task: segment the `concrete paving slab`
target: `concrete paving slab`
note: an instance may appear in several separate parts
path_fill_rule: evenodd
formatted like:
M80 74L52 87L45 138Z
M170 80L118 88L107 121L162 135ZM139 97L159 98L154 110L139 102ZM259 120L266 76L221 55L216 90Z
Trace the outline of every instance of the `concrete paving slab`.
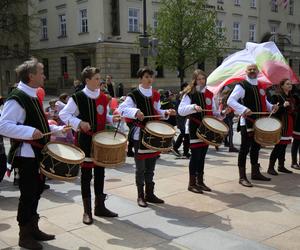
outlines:
M135 201L132 201L118 196L112 195L110 195L108 199L107 199L105 203L107 208L117 213L118 213L119 217L125 217L129 215L140 213L142 213L146 211L152 209L150 208L143 208L139 207Z
M300 248L300 227L299 227L292 229L270 238L262 242L263 243L278 249L293 250L299 250Z
M233 234L226 233L220 230L215 229L211 228L208 228L195 232L191 234L180 237L174 240L174 242L185 246L189 248L195 250L214 250L218 249L227 250L269 250L274 249L259 243L248 240L237 236Z
M51 241L41 243L43 244L44 249L63 250L101 250L105 249L100 247L102 246L99 246L92 244L72 233L66 232L65 233L57 235L56 234L56 239Z
M212 227L220 230L230 232L245 238L257 241L262 241L269 238L273 235L277 235L290 229L290 226L282 225L278 224L275 220L271 222L256 217L256 213L252 214L248 212L237 209L228 209L221 212L196 219L194 220L208 227ZM220 219L216 220L216 216L220 216ZM221 223L217 222L221 221Z
M171 214L166 211L162 210L158 207L153 206L153 210L147 211L143 213L136 214L129 216L121 218L119 219L131 225L133 224L142 228L146 231L156 235L164 239L170 240L177 237L205 228L197 223L196 223L191 220L189 220L175 216Z
M66 231L68 231L79 228L85 226L82 222L83 207L79 204L68 204L70 205L66 205L57 207L42 211L39 216L44 216L48 221L62 228Z
M172 241L164 241L166 242L147 248L142 249L145 250L190 250L190 248L188 248L182 245L175 243Z
M119 221L115 219L108 220L96 218L96 219L93 225L88 226L77 229L71 231L73 235L75 235L79 238L83 239L91 244L101 247L103 249L138 249L147 247L158 244L165 240L137 227L133 224L128 224L123 221Z
M227 208L226 204L220 201L215 199L211 199L209 196L201 194L197 194L187 191L170 196L165 198L166 206L168 207L168 211L173 214L187 218L195 218L208 215L208 214L218 212L216 211L221 211Z

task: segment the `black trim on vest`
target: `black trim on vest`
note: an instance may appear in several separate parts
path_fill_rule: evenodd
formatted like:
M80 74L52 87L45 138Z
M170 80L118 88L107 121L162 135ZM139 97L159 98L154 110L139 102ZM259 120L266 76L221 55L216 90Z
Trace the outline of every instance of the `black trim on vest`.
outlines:
M155 115L154 106L153 108L152 102L152 98L153 96L150 97L144 96L138 88L136 88L131 92L127 95L130 96L138 109L142 111L145 116ZM148 121L153 120L153 118L146 118L142 121L136 120L137 123L143 125L141 126L145 126ZM141 128L140 133L140 142L143 135L143 132ZM148 149L141 144L143 143L140 143L140 149ZM130 129L132 130L129 132L131 135L134 128L134 126Z
M31 97L21 90L19 89L14 89L10 94L6 100L13 100L17 101L20 106L25 110L26 116L25 120L23 124L24 125L33 127L39 130L43 133L47 133L51 131L50 130L48 123L43 110L39 102L38 98ZM11 163L13 162L13 159L17 149L21 146L22 142L12 140L12 144L8 156L8 162ZM47 144L50 140L50 135L42 138L38 140L36 140L39 144L43 145ZM36 147L32 146L36 157L39 159L41 158L41 149Z
M245 90L245 94L243 99L241 101L242 104L248 108L253 112L262 112L262 105L258 87L257 85L253 85L246 81L246 80L239 83L238 84ZM252 128L254 124L253 125L253 121L254 121L260 117L260 115L251 115L249 118L251 119L245 119L246 121L246 127L248 128Z
M97 114L96 105L96 101L97 100L87 97L83 91L79 91L72 95L72 97L78 108L79 112L78 118L85 122L88 122L91 126L91 130L95 133L97 130ZM79 131L78 134L77 141L79 146L84 152L86 156L86 157L90 157L92 140L92 136L85 133Z
M201 122L204 116L204 112L198 112L189 115L191 119L190 118L189 127L190 139L198 139L197 135L196 134L197 128L200 126L197 123L192 121L193 119L199 120L199 122ZM191 100L191 104L196 104L202 108L202 109L206 109L206 106L205 97L204 93L200 93L196 91L194 92L196 93L189 93L188 96L189 96Z

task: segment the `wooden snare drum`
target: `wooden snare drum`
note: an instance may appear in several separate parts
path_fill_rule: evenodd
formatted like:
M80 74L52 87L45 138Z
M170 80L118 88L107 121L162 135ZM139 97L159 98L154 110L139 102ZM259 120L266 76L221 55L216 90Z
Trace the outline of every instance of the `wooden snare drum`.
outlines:
M93 135L92 142L92 156L94 164L101 167L117 167L122 165L125 163L126 157L127 138L124 134L117 132L115 138L114 136L115 132L111 131L100 131Z
M73 145L61 142L48 142L44 147L42 151L44 156L40 164L40 171L46 176L50 178L59 180L68 181L72 181L76 179L79 171L80 165L84 160L85 156L84 152L79 148Z
M222 121L212 116L205 116L202 120L202 122L198 128L196 134L198 138L202 140L206 143L210 145L216 146L220 146L227 135L229 130L228 126Z
M172 148L172 142L173 138L175 135L175 130L172 126L165 122L159 121L151 121L147 122L145 127L142 139L142 144L149 149L154 150L161 152L167 152L171 150Z
M276 144L280 141L281 135L281 129L282 125L280 121L278 119L270 117L264 117L256 120L254 124L254 138L257 143L263 146L271 146Z

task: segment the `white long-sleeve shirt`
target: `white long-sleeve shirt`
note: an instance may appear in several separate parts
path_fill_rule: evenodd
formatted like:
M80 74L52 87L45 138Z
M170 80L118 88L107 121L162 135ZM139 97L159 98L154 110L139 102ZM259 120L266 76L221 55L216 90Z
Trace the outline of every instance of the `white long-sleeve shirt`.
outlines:
M77 106L77 105L72 97L70 97L67 104L65 106L59 113L60 118L65 124L69 124L75 131L79 129L79 125L81 121L82 120L77 117L79 114L79 110ZM92 99L96 99L99 97L100 93L100 89L96 89L95 91L90 90L86 85L85 88L82 90L86 96ZM108 111L107 114L106 119L108 123L112 123L112 116L108 114Z
M139 110L134 102L130 96L127 96L124 102L118 107L118 112L123 115L122 116L132 119L136 119L136 114ZM154 109L159 113L157 114L161 115L167 119L169 118L164 116L166 115L165 114L166 110L162 110L161 107L160 101L156 102L154 102ZM139 85L138 89L143 95L147 97L151 97L152 95L152 87L146 89ZM139 127L135 127L135 130L133 135L133 139L135 140L139 140L140 130L140 128Z
M247 107L238 102L239 100L244 98L245 94L245 90L240 84L236 84L234 88L227 101L227 105L234 109L237 114L241 115L248 109ZM273 105L269 103L267 99L266 100L266 106L268 111L271 111L273 107ZM245 126L246 122L244 117L242 116L240 118L240 124L241 126ZM257 85L257 82L248 82L253 85Z
M25 121L26 117L26 111L20 105L16 100L9 100L5 102L1 115L0 120L0 134L6 137L17 139L26 140L31 140L34 132L36 128L27 125L23 125ZM35 157L35 155L31 145L27 143L23 143L20 152L15 155L25 157L31 158ZM31 97L37 98L36 92L37 90L36 88L32 88L20 81L17 88L21 90ZM50 125L50 130L58 132L62 130L63 126Z
M185 94L182 99L179 105L178 110L179 115L184 116L191 115L189 114L197 113L197 112L194 107L195 107L195 104L191 104L191 100L189 96L186 94ZM214 98L212 98L212 111L214 116L220 116L220 112L217 109ZM201 90L201 93L203 93L206 91L206 87Z

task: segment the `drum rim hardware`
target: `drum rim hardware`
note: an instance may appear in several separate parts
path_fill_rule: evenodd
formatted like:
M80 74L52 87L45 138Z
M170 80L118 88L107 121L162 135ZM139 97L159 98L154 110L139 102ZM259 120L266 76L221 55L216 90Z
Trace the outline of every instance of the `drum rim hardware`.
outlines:
M109 146L107 145L109 144L104 144L95 140L95 137L99 134L106 132L113 133L113 134L116 132L105 130L101 131L99 131L94 134L92 138L92 142L100 146ZM112 148L120 147L121 144L125 144L126 143L127 145L127 139L128 141L127 135L118 131L116 134L120 134L124 136L125 140L124 142L120 142L119 144L113 145L109 145Z
M63 142L48 142L43 150L43 154L47 153L48 154L55 159L59 161L61 161L70 164L79 164L83 162L85 158L85 154L84 151L77 147L71 144ZM71 147L75 149L81 153L83 157L81 159L77 160L71 160L64 158L60 156L59 156L50 150L48 147L49 144L60 144L65 145Z
M175 129L169 124L163 121L148 121L146 124L145 128L143 129L145 130L149 133L159 137L169 138L174 137L174 136L176 133ZM156 132L152 130L149 129L151 128L147 128L147 125L150 123L161 123L166 125L174 131L174 133L172 134L161 134Z
M222 134L227 135L229 131L229 127L227 126L228 125L216 118L217 117L207 115L208 116L204 116L202 120L203 123L211 130L215 132L221 133ZM211 127L206 121L205 123L205 118L211 118L218 121L219 122L221 122L223 126L224 124L225 128L226 126L227 132L219 130L215 129L217 128Z
M272 117L263 117L256 119L253 126L254 129L254 140L259 144L263 146L273 146L279 143L281 138L282 123L281 122L278 118ZM257 121L261 119L273 119L278 121L280 125L281 126L277 129L273 131L269 131L263 130L257 127L256 124ZM258 136L256 132L262 133L263 133L267 135L272 135L276 133L278 134L278 138L277 136L276 141L274 140L271 142L269 142L263 141L259 139L259 134Z
M42 163L40 164L41 166L40 170L43 174L44 175L52 179L54 179L64 181L73 181L77 179L78 177L79 176L68 177L64 177L57 175L51 173L45 170L46 168L44 164Z

